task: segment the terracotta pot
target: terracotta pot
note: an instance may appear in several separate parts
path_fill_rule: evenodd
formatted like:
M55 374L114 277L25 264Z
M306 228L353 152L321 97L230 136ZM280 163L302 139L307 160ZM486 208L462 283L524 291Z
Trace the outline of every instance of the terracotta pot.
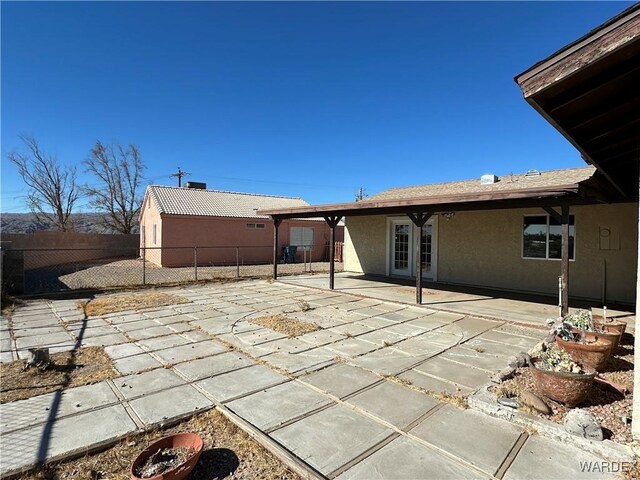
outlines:
M599 315L593 315L594 326L599 330L611 333L618 333L623 334L626 330L627 322L622 320L614 319L610 319L610 318L605 321L603 316Z
M203 440L199 435L192 433L180 433L164 437L145 448L134 460L130 468L130 478L133 480L181 480L188 476L197 463L202 452L203 448ZM194 452L186 461L170 470L165 471L160 474L142 479L134 473L148 460L148 458L159 450L166 448L188 448Z
M574 341L566 341L559 337L556 337L556 342L558 346L568 352L574 361L580 364L587 369L592 369L599 372L603 370L612 351L613 345L608 339L600 339L593 343L582 343Z
M620 332L616 333L610 332L602 332L584 331L585 339L591 342L599 340L603 340L608 341L612 343L612 352L615 351L619 343L622 334ZM578 333L581 331L573 329L573 333Z
M530 366L537 390L544 395L549 398L564 404L569 407L574 407L586 398L592 385L597 372L578 374L580 373L569 373L548 371L539 369L533 365Z

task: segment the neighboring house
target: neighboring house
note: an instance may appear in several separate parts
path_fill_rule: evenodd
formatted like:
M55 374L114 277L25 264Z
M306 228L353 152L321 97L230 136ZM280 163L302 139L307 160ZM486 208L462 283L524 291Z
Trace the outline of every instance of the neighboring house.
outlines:
M196 257L198 265L235 265L237 260L242 264L270 263L273 258L273 222L266 216L257 214L257 209L309 206L302 198L296 198L192 188L181 188L162 186L149 186L146 191L140 215L141 247L145 247L145 259L163 267L193 266ZM298 247L297 260L325 261L328 255L329 228L322 219L309 219L299 220L291 219L280 225L278 251L279 259L282 246L293 245Z

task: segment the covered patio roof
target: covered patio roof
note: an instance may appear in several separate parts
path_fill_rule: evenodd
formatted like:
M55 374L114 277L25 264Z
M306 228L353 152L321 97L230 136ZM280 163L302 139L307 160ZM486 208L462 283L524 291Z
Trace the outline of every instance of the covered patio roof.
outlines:
M640 3L636 3L607 22L533 66L515 78L527 102L532 106L579 150L585 161L595 166L607 178L620 194L629 199L638 199L638 179L640 159L640 60Z

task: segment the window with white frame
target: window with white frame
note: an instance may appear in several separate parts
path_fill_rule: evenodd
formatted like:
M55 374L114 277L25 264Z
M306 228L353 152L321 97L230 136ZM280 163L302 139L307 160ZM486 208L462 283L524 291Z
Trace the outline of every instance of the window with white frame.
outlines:
M549 215L524 215L523 232L523 244L522 257L528 259L561 259L561 248L562 244L561 223L553 218ZM569 260L575 259L575 220L573 215L570 215L569 224Z
M152 238L152 242L155 246L157 243L157 224L153 224Z
M265 228L265 224L263 223L247 223L246 226L247 229L263 229Z
M290 227L290 245L296 246L300 249L308 251L313 246L314 238L314 229L310 227Z

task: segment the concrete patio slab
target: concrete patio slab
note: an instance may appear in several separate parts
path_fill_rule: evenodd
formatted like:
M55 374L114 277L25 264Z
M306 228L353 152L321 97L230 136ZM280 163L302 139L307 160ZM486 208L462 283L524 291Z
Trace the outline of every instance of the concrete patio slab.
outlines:
M251 359L235 351L230 351L200 359L189 361L175 365L174 369L186 377L191 380L198 380L216 375L234 370L251 365L254 363Z
M429 375L424 374L414 369L411 369L397 376L402 380L408 381L411 384L431 392L438 393L460 394L465 395L470 394L475 390L463 385L438 379Z
M289 381L287 377L276 372L269 368L262 365L255 365L249 367L236 370L203 380L197 383L198 386L207 392L220 402L225 402Z
M173 372L165 368L157 369L139 374L125 376L120 378L114 379L114 383L125 399L131 399L170 388L175 386L184 384L186 382Z
M436 478L440 480L447 480L488 478L477 472L407 437L401 436L391 442L337 477L337 480L385 480L389 479L406 480L413 480L423 478Z
M389 381L386 381L348 399L348 403L375 416L399 429L404 429L440 403L436 399L425 394Z
M391 326L395 324L395 322L377 317L372 317L368 318L362 319L355 322L369 328L372 330L376 330Z
M205 341L194 343L190 343L172 348L168 349L159 350L154 353L165 362L173 364L204 357L224 352L229 350L229 348L219 342L212 340L205 340Z
M385 312L377 317L394 322L400 323L415 319L423 315L419 312L415 311L407 311L407 309L397 310L399 311Z
M407 325L415 326L427 331L433 330L446 324L446 323L436 319L431 318L431 316L423 316L406 322L406 326Z
M128 331L127 335L134 340L141 340L170 335L177 333L175 330L169 327L155 324L155 326L146 328L139 330Z
M482 334L477 337L478 340L489 340L517 347L524 351L527 351L544 338L545 334L543 331L530 330L531 336L524 336L507 332L505 331L491 330Z
M326 348L344 357L351 358L380 349L380 346L374 343L368 342L355 337L353 338L349 338L327 345Z
M373 329L370 327L355 322L353 323L347 323L331 327L329 330L338 334L343 335L349 337L355 336L372 331Z
M602 467L606 465L612 467L610 463L571 446L564 444L536 435L528 438L503 478L505 480L537 480L542 478L552 480L609 479L619 478L618 473L608 472L603 472ZM592 472L582 471L581 462L583 467L592 466Z
M410 338L394 345L393 348L401 351L402 352L415 357L420 357L427 358L436 355L446 349L447 347L432 341L430 339L423 336Z
M508 345L480 341L473 345L466 343L461 346L455 347L441 354L439 358L443 358L486 370L491 371L498 371L507 366L507 360L510 355L514 355L522 350L516 347L504 348ZM513 352L511 353L504 353L502 352Z
M261 328L245 332L238 332L236 329L233 333L242 341L249 345L259 345L268 342L280 339L286 338L287 335L265 328Z
M380 377L360 368L343 363L337 363L326 368L299 378L301 382L311 385L329 394L341 399L375 383L381 381Z
M356 337L360 340L366 341L374 344L380 347L389 346L399 342L405 339L405 337L401 335L395 333L386 329L376 330Z
M147 353L143 353L141 354L114 359L113 363L116 368L121 374L126 375L133 374L161 367L164 365Z
M463 333L463 340L467 340L481 333L491 329L496 328L504 323L471 317L465 317L439 330L442 332L450 332L456 334Z
M0 404L0 420L2 434L18 429L50 421L74 414L111 404L118 403L118 398L106 382L101 382L95 384L67 389L61 392L54 392L18 401Z
M501 465L522 433L522 430L511 423L470 410L463 410L451 405L446 405L411 430L410 434L422 440L464 460L490 475L494 475Z
M341 405L336 405L314 414L272 433L273 437L296 455L301 458L325 475L329 475L359 455L374 447L388 437L393 434L392 430L385 427L373 420Z
M122 334L118 333L114 333L106 335L84 338L83 338L81 346L110 346L122 344L130 342L130 340Z
M350 363L378 373L382 375L389 374L396 374L412 366L420 360L416 357L405 354L395 349L384 348L352 359Z
M147 339L138 341L136 343L145 348L151 351L155 351L168 348L172 348L189 343L191 342L185 335L177 334L173 334L167 336Z
M316 348L302 353L291 354L278 352L267 355L260 358L273 366L282 369L292 374L295 374L316 369L334 362L336 355L331 351L325 348Z
M399 323L401 324L392 325L388 327L382 328L381 333L386 331L391 332L403 338L408 338L417 336L425 333L425 329L421 327L407 323Z
M143 396L129 402L131 407L142 421L147 426L169 421L188 415L200 410L206 409L212 406L212 402L190 385L183 385L160 392Z
M49 425L45 424L0 435L0 451L2 451L2 461L0 467L0 473L4 476L10 472L32 466L46 459L55 459L74 452L79 453L85 452L87 445L98 445L123 436L136 430L136 426L121 404L61 419ZM77 428L80 424L84 428Z
M312 332L299 336L298 339L306 342L316 346L320 346L325 345L336 342L347 338L343 335L329 330L317 330L319 331Z
M291 420L295 419L319 408L329 405L331 401L325 396L297 382L287 382L233 401L227 404L230 409L247 420L254 425L264 431L276 428Z
M111 322L117 325L118 330L128 333L133 332L137 330L141 330L150 329L155 327L159 327L159 325L151 319L150 319L144 317L138 320L119 323Z
M491 374L487 372L473 368L448 360L438 357L427 360L414 368L416 371L442 379L474 389L478 388L486 383L490 380Z

